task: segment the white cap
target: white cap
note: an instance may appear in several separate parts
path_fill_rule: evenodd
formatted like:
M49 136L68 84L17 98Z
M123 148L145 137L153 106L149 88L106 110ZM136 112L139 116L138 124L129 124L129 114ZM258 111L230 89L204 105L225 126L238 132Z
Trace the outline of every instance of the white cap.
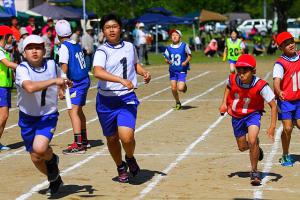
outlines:
M181 31L177 30L178 29L173 29L172 31L171 29L170 35L172 35L172 33L177 32L175 33L179 34L180 37L182 37L182 35Z
M69 22L65 20L61 20L57 21L57 22L55 26L55 29L58 36L63 37L67 37L71 35L72 33L71 27Z
M23 42L23 51L25 51L26 46L28 46L30 44L44 44L44 42L43 38L37 35L31 35L27 37L26 37Z
M21 36L25 34L28 34L28 32L25 27L21 27L20 30L20 34Z
M139 27L145 27L144 23L142 21L140 24L139 22Z

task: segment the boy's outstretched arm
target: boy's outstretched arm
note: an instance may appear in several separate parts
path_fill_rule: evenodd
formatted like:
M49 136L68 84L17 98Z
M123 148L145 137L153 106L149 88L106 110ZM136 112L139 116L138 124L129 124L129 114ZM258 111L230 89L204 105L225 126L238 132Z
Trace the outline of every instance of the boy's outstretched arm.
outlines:
M14 70L16 70L16 67L19 65L15 63L8 60L8 59L5 58L0 61L6 66Z
M225 115L224 114L227 110L227 98L229 94L230 90L228 86L226 86L225 89L224 93L223 100L219 108L219 111L221 115Z
M274 99L268 103L271 109L271 119L270 126L267 131L267 135L273 140L274 143L274 137L276 125L277 115L277 106Z

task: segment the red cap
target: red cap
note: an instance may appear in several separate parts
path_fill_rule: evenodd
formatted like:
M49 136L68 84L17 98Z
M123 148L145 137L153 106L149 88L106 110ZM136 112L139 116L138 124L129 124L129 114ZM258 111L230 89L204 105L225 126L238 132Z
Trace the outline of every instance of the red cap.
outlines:
M235 65L236 65L236 68L240 68L247 67L255 68L256 66L256 61L254 57L252 55L248 54L242 54L238 59Z
M4 26L0 26L0 36L4 36L10 34L11 34L12 36L13 32L10 27L3 25Z
M277 33L276 40L276 41L279 46L286 40L291 39L294 37L288 32L282 32L278 34Z
M181 31L174 29L172 29L169 33L170 37L172 34L172 33L177 32L175 33L179 34L180 37L182 37L182 35Z

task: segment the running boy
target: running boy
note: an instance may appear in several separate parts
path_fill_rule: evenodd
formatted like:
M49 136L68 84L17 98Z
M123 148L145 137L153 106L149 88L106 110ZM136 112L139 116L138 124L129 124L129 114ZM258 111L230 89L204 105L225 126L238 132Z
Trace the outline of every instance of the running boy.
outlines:
M263 159L263 152L259 145L258 135L259 133L261 116L264 109L264 100L268 103L271 108L271 121L269 129L267 131L268 136L274 139L274 133L276 125L276 120L277 110L274 98L276 98L272 90L268 85L267 82L255 76L256 61L254 57L247 54L243 54L238 59L236 63L237 74L230 74L227 86L225 89L223 101L219 109L221 113L228 112L232 117L232 124L238 147L240 151L250 150L249 154L251 163L251 169L250 176L252 185L260 185L261 179L260 173L257 170L257 163ZM246 136L248 132L248 138Z
M94 76L99 79L98 86L98 92L96 102L96 109L103 132L103 133L107 140L107 145L110 153L117 167L119 182L125 183L129 181L129 175L127 171L128 166L132 176L136 176L140 170L139 166L134 156L135 146L135 140L134 135L137 113L139 102L134 90L137 86L137 74L143 76L145 83L149 82L151 78L150 73L143 69L138 60L136 49L132 43L121 40L122 23L120 18L113 14L103 16L101 19L100 26L106 39L106 42L98 48L95 54L93 63L94 69ZM125 152L125 163L122 159L121 142Z
M11 106L11 89L13 85L13 70L15 70L17 66L17 64L13 62L11 62L10 54L4 50L4 48L7 42L11 42L13 33L11 29L7 26L0 26L0 139L2 135L9 115L9 109ZM5 150L9 150L10 148L0 143L0 152Z
M29 35L24 41L24 54L26 61L24 61L16 68L16 82L18 94L18 105L20 110L19 117L19 125L21 129L21 133L26 149L30 154L32 162L39 171L47 176L50 183L47 193L48 195L52 195L58 192L58 190L63 184L62 180L59 174L59 170L58 166L59 158L53 151L49 144L52 138L57 124L58 116L57 104L58 88L64 86L64 80L60 76L60 70L54 60L47 60L43 59L45 52L44 41L39 35Z
M223 55L223 61L225 61L227 55L227 57L230 68L230 73L235 73L235 65L238 58L243 52L243 48L244 50L246 48L244 43L243 43L241 39L238 38L238 34L237 30L232 30L230 34L230 38L227 38L225 43L225 47Z
M175 108L176 110L180 110L182 108L181 103L179 97L178 91L185 93L187 90L186 80L187 72L190 68L189 63L192 57L191 51L189 47L186 43L182 42L181 41L182 34L181 31L177 30L172 30L170 33L172 41L172 44L167 47L164 53L165 61L165 62L169 64L169 69L171 85L171 88L173 96L176 102Z
M59 40L61 44L59 51L59 62L61 65L62 70L73 83L73 87L70 90L71 101L72 105L72 109L68 111L71 121L73 129L74 137L74 141L67 149L63 150L63 154L84 153L89 146L87 138L86 123L86 118L81 107L85 106L88 89L90 85L90 80L88 72L89 71L85 64L84 55L82 50L79 44L74 41L70 39L72 32L71 27L68 21L64 20L60 20L55 24L55 29Z
M280 120L282 120L283 127L283 131L281 137L283 153L282 157L280 160L281 166L293 166L294 161L289 152L289 147L291 138L291 134L293 129L293 123L294 119L298 128L300 127L300 89L299 85L300 81L299 77L300 73L300 61L299 52L296 51L296 45L293 36L288 32L282 32L277 35L276 40L279 48L283 53L276 61L273 72L274 90L277 97L277 104L279 109L278 118Z

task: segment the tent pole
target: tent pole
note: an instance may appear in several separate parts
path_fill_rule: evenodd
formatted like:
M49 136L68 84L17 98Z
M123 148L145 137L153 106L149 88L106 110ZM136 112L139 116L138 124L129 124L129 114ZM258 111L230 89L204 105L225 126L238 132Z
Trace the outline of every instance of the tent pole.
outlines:
M158 25L157 24L155 25L156 29L156 34L155 32L156 36L156 46L155 51L157 55L158 53Z
M83 6L83 17L84 23L83 30L85 34L86 31L86 4L85 0L82 0Z
M195 51L197 51L197 46L195 42L195 36L196 38L195 29L195 25L193 22L192 26L193 32L193 40Z

